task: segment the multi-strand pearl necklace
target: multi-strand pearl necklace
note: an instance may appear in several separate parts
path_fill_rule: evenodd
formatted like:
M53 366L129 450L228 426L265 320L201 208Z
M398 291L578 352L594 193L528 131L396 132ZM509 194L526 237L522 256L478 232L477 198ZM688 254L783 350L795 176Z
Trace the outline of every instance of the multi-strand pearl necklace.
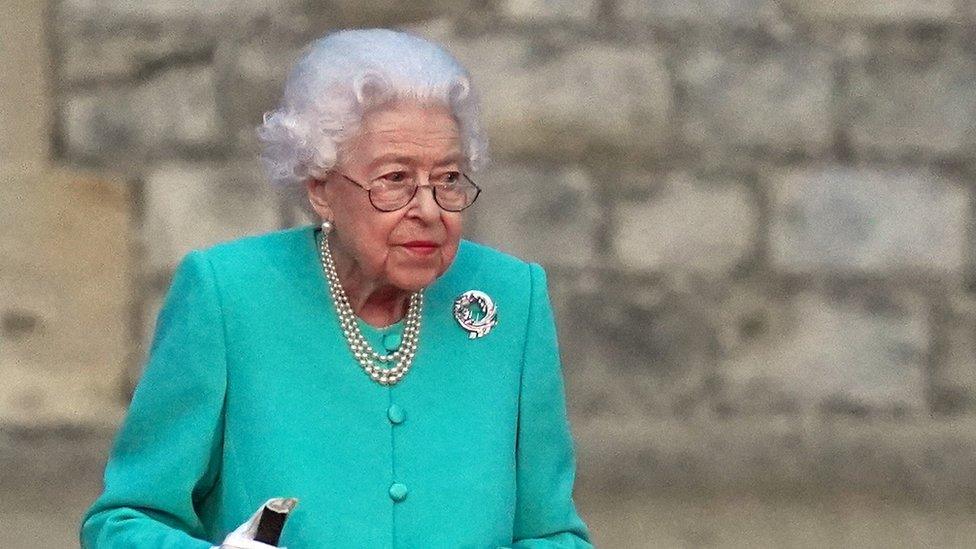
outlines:
M321 236L320 257L343 334L353 355L366 374L373 380L385 386L390 386L401 380L409 370L416 352L419 337L423 299L423 291L413 293L410 297L402 339L397 350L389 354L379 354L370 345L361 332L354 312L340 283L328 244L328 227L325 226ZM379 363L394 363L393 367L382 367Z

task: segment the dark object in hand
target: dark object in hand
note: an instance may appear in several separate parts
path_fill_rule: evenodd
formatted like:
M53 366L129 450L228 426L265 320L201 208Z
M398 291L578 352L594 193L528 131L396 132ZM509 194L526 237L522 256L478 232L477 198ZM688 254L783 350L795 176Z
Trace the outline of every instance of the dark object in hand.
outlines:
M255 531L254 540L268 545L277 546L288 515L298 502L296 498L279 498L269 502L264 506Z

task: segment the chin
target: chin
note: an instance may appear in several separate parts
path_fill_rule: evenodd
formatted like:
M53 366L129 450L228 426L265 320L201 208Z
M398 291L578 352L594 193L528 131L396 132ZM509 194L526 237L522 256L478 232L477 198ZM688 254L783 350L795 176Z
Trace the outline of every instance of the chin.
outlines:
M410 269L406 272L399 273L399 276L393 277L391 281L396 287L413 292L419 291L431 285L443 272L438 269Z
M432 284L436 279L436 277L427 277L423 278L412 278L395 282L395 286L405 291L416 292L424 289Z

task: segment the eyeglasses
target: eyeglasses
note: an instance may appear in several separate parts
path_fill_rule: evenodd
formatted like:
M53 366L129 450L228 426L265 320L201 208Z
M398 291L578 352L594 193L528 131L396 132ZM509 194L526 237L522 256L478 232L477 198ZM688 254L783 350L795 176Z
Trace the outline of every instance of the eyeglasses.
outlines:
M376 180L368 187L339 172L335 172L348 181L367 191L370 202L375 209L384 212L392 212L407 206L416 194L419 187L413 178L403 174L402 179L381 178ZM441 209L451 212L460 212L474 203L482 190L462 172L448 172L430 184L434 199Z

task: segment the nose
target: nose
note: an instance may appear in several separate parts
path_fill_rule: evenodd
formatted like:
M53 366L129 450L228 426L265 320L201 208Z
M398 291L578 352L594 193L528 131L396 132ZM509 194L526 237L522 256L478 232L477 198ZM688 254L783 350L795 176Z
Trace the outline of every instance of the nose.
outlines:
M418 181L418 188L416 194L413 199L414 203L410 210L416 215L426 220L434 220L440 216L440 207L435 200L433 187L429 184L429 180Z

